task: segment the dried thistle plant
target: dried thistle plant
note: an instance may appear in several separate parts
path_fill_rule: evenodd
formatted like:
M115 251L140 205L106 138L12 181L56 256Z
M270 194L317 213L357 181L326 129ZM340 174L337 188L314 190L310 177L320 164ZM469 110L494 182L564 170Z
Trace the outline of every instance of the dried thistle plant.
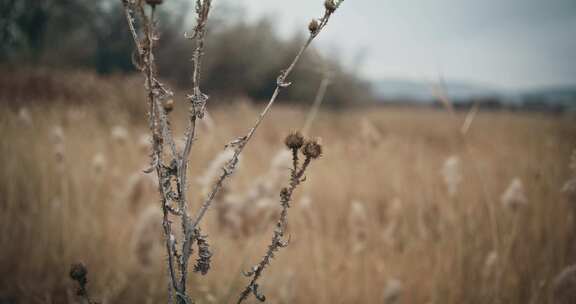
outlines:
M247 133L226 145L233 153L229 159L223 166L220 174L195 215L191 216L188 209L187 186L187 171L189 156L196 137L196 122L204 118L208 96L200 90L200 77L207 23L211 7L211 0L196 0L196 24L191 35L185 34L186 38L192 40L195 46L192 56L193 65L192 92L185 97L190 104L183 149L178 149L170 125L169 113L173 110L173 92L157 79L154 51L159 38L156 28L155 14L157 6L162 4L163 0L122 0L129 29L135 44L134 65L144 75L148 106L148 122L152 138L151 167L144 172L150 173L156 171L162 211L162 224L167 254L167 263L169 282L169 303L188 303L192 301L187 292L187 278L190 259L193 253L193 247L197 246L198 254L194 271L205 275L210 267L211 254L207 237L201 233L200 224L206 212L223 186L226 179L232 175L238 165L240 155L258 128L278 96L281 89L288 87L291 83L286 80L304 52L316 36L320 33L342 1L326 0L324 4L326 10L321 18L313 20L309 27L309 37L286 70L282 71L277 79L276 88L269 101ZM282 242L286 222L287 210L292 193L301 180L311 160L320 156L322 147L315 142L312 141L293 149L293 170L290 186L282 190L281 199L283 208L277 230L274 235L271 249L261 267L256 270L248 290L258 291L255 283L273 253ZM179 240L173 232L173 223L175 219L180 220L182 236ZM301 148L305 158L302 166L298 162L298 152Z
M267 266L269 265L276 252L281 248L287 247L289 243L285 238L288 221L288 211L293 193L300 183L305 180L304 174L309 166L312 160L319 158L322 153L322 146L315 141L305 141L300 133L292 133L286 137L285 143L287 148L292 152L292 165L289 185L280 191L280 204L282 208L272 236L272 240L260 262L249 271L243 274L251 279L249 283L239 297L237 303L241 303L247 299L252 294L260 301L265 301L265 297L259 290L258 280ZM299 152L303 154L305 160L300 164Z
M172 133L168 116L173 107L173 93L156 78L156 69L154 55L155 45L159 39L156 29L155 10L163 1L153 0L123 0L124 9L130 31L136 46L134 61L137 68L144 75L148 101L149 126L152 136L152 159L151 166L146 172L156 171L163 215L162 225L164 234L169 276L169 303L189 303L191 300L186 291L189 260L193 252L192 248L196 243L199 253L198 261L193 270L205 274L208 268L205 264L209 261L210 252L205 239L197 225L192 225L188 211L187 188L187 169L190 152L195 137L196 121L204 116L204 109L208 96L202 93L199 86L201 64L208 17L211 5L211 0L196 1L197 22L192 35L186 37L196 43L192 58L194 66L192 83L194 91L186 97L190 104L190 113L185 135L185 145L182 151L178 151ZM173 233L172 218L179 218L183 237L178 241ZM136 27L136 17L141 25L140 32ZM164 145L168 146L169 153L164 152Z
M281 147L270 160L270 166L268 171L255 179L246 190L240 193L225 186L220 189L219 194L215 199L218 216L219 227L234 236L247 235L256 231L275 219L270 215L274 214L279 207L275 204L277 191L285 182L285 171L290 169L292 158L291 153ZM322 71L322 79L312 104L306 116L301 132L305 137L311 129L313 122L317 117L323 100L332 77L332 72L325 67ZM232 157L234 151L227 149L215 157L198 180L204 194L210 190L212 183L219 175L221 166ZM309 211L311 201L308 197L300 206Z
M91 304L96 304L97 302L91 300L88 294L87 285L88 281L87 277L88 271L86 267L83 263L77 263L72 265L69 274L70 278L76 282L77 282L78 286L76 293L82 300L84 303Z

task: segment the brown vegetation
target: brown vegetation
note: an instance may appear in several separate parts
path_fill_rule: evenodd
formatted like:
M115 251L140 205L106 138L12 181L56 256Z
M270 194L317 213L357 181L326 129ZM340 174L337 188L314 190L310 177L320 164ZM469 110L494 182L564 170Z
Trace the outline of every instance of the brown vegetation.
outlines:
M434 110L385 108L374 111L321 112L309 135L321 137L326 153L308 174L312 177L295 194L289 228L291 246L279 252L260 288L279 303L434 303L552 303L554 290L566 290L558 275L574 261L574 205L569 204L573 196L562 194L563 184L576 174L569 169L570 154L576 145L576 128L567 117L512 113L478 113L464 137L459 129L465 117ZM163 249L155 247L162 231L147 225L158 225L151 210L159 204L151 182L141 171L148 161L147 151L140 146L142 135L147 133L144 118L131 113L130 109L143 114L141 106L128 107L129 100L143 100L141 96L121 95L132 82L120 77L111 81L120 89L101 89L97 102L56 102L30 103L24 108L2 100L13 107L0 110L0 249L0 301L13 298L23 303L74 303L76 286L68 278L69 265L81 259L89 269L88 286L91 296L104 303L156 303L166 301L166 276ZM246 282L239 273L256 263L268 244L275 219L271 219L238 235L230 232L220 222L222 198L208 214L204 232L212 236L213 269L199 282L192 275L189 284L200 303L218 303L234 301ZM292 108L275 107L245 154L225 194L246 197L257 183L254 177L270 174L273 159L281 148L286 131L302 128L306 112ZM214 127L202 131L189 166L190 182L195 182L229 139L244 132L260 109L246 102L210 109ZM188 193L194 203L201 197L200 191ZM514 199L513 208L507 208L506 198ZM277 194L283 182L272 185ZM278 166L289 177L289 167ZM96 77L94 86L102 85Z

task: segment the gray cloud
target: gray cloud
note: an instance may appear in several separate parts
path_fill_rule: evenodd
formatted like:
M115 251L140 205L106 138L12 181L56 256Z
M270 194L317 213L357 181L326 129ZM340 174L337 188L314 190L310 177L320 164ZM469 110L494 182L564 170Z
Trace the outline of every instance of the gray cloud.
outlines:
M360 51L367 54L361 70L368 77L376 79L392 77L430 79L437 77L441 73L448 79L466 80L491 84L505 88L521 88L551 85L576 84L576 1L572 0L346 0L318 42L318 47L327 54L337 51L343 54L349 63ZM322 13L322 0L245 0L246 11L251 18L269 15L274 17L282 34L291 35L297 28L304 32L308 19Z

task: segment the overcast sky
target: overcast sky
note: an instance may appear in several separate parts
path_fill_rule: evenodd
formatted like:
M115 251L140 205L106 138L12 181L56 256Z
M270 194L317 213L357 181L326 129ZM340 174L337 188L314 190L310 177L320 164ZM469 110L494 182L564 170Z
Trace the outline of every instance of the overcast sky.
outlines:
M323 33L318 38L316 45L324 54L338 54L345 57L348 64L357 63L362 74L371 79L401 78L419 80L435 80L441 74L447 79L473 82L508 89L519 89L534 88L542 86L576 84L576 0L346 0ZM243 3L248 18L271 16L277 21L278 29L283 35L291 35L298 29L305 31L309 19L321 15L323 0L243 0L234 3Z

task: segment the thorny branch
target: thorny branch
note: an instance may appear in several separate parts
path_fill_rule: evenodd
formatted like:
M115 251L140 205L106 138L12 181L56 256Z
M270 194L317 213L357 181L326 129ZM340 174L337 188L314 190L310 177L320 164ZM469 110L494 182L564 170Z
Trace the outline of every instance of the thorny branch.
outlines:
M196 0L197 23L193 36L188 38L194 40L196 44L193 56L194 71L193 82L193 94L188 96L191 106L189 122L185 132L186 142L183 152L179 154L174 141L167 113L163 106L162 102L173 96L173 93L157 80L153 50L158 37L155 31L156 22L155 15L156 6L163 2L160 0L122 0L128 25L136 47L135 64L145 77L149 109L149 125L153 139L152 163L148 173L155 170L159 178L159 190L163 215L163 227L166 245L169 279L169 302L173 302L175 294L178 303L187 303L191 301L186 292L186 282L189 259L193 252L192 247L195 242L199 249L199 257L194 269L204 274L208 271L211 254L206 237L201 235L199 227L192 228L187 209L187 185L186 174L191 147L195 136L195 127L197 118L202 118L205 105L208 97L202 93L199 87L200 70L208 15L210 10L211 0ZM179 216L184 234L181 248L178 251L177 240L172 231L171 215ZM171 159L166 166L163 160L163 146L166 142L169 146L171 151ZM142 25L142 35L139 34L135 25L136 21L134 15L138 17ZM150 15L146 14L144 2L150 6Z
M169 143L173 143L164 112L159 115L162 121L161 125L163 130L162 134L159 134L157 125L157 117L156 112L161 111L157 100L158 94L171 95L155 78L153 48L154 50L154 42L157 38L154 37L154 21L155 5L151 6L150 19L146 14L142 1L123 0L123 4L125 9L125 14L137 51L135 65L145 75L149 110L149 127L151 131L153 140L153 147L151 168L147 170L148 173L155 169L159 179L158 187L160 195L163 214L163 220L162 225L165 238L165 244L168 257L167 257L169 281L169 303L172 303L174 291L178 292L177 280L175 270L176 268L174 259L177 255L175 238L172 233L171 221L170 220L169 198L165 190L166 181L169 177L162 162L163 138L168 138ZM140 38L136 30L134 14L138 16L143 25L143 38Z
M210 267L211 254L206 235L202 235L199 224L224 182L236 169L239 156L258 128L278 96L281 89L291 85L286 80L306 49L327 24L331 15L344 0L325 0L325 13L321 18L312 20L309 26L310 34L307 40L288 67L278 75L275 90L266 106L259 115L255 123L245 135L233 141L225 146L234 148L234 154L224 167L212 190L202 204L193 221L188 212L187 187L187 168L192 146L195 140L197 119L203 119L208 96L200 90L200 78L206 28L212 0L196 0L196 23L192 35L185 34L186 38L194 41L195 47L192 56L193 65L192 92L185 97L190 103L189 118L185 133L185 145L180 154L177 149L170 125L166 103L175 94L157 79L154 55L154 47L159 38L156 32L155 10L157 5L162 4L163 0L121 0L130 32L135 44L134 64L145 78L145 86L147 93L149 127L152 135L151 167L144 172L149 173L156 171L163 215L162 223L167 254L167 264L169 279L169 303L187 304L192 301L186 292L186 284L189 260L192 254L194 243L198 248L198 257L193 271L206 274ZM256 281L276 250L284 244L282 239L287 221L287 211L292 192L300 182L304 172L312 158L307 156L302 166L298 167L297 153L294 149L294 165L291 185L281 195L283 210L269 253L265 256L265 260L257 270L249 287L257 295L257 286ZM180 249L177 239L172 232L172 216L179 217L184 235ZM169 146L171 157L165 161L164 144ZM146 5L150 6L149 14L146 13Z
M322 152L321 146L316 141L309 141L304 144L304 140L300 133L293 133L288 136L285 141L286 146L292 151L293 161L289 186L282 189L280 193L280 203L282 208L279 219L273 232L272 240L265 254L259 263L253 267L251 271L243 273L244 275L251 278L251 280L240 296L237 302L239 304L248 298L251 293L260 301L265 301L265 296L260 293L257 281L261 276L264 270L269 264L275 253L280 249L288 246L289 241L284 239L288 222L288 211L293 193L299 184L304 181L304 174L311 161L321 156ZM299 167L299 157L298 157L300 150L305 157L303 164Z
M258 117L255 123L247 134L232 141L225 147L231 147L235 149L232 157L224 167L212 190L200 208L192 224L193 228L197 227L226 179L233 173L238 163L239 156L258 128L274 103L279 94L281 89L290 86L292 82L287 82L288 77L300 59L304 52L327 24L331 16L343 1L329 0L325 0L325 10L323 16L319 19L313 19L308 26L310 32L309 37L291 62L287 69L283 70L280 74L277 79L276 87L269 101Z
M195 41L196 45L193 55L193 63L194 67L192 80L193 88L193 93L187 97L191 104L189 125L186 130L186 143L179 162L178 173L178 189L180 197L179 206L180 210L185 211L181 215L182 230L184 231L185 237L182 249L181 270L180 288L185 291L189 258L192 253L192 245L197 239L200 251L202 251L200 245L205 245L204 252L198 252L205 255L205 261L209 263L211 254L208 248L208 244L204 237L200 238L200 228L190 225L190 218L187 212L187 171L189 156L195 135L197 118L202 119L204 115L204 111L208 96L202 93L200 89L200 72L203 53L204 55L204 40L206 32L206 25L211 5L211 0L197 0L196 4L197 22L193 36L188 38ZM200 273L204 274L208 271L209 265Z

